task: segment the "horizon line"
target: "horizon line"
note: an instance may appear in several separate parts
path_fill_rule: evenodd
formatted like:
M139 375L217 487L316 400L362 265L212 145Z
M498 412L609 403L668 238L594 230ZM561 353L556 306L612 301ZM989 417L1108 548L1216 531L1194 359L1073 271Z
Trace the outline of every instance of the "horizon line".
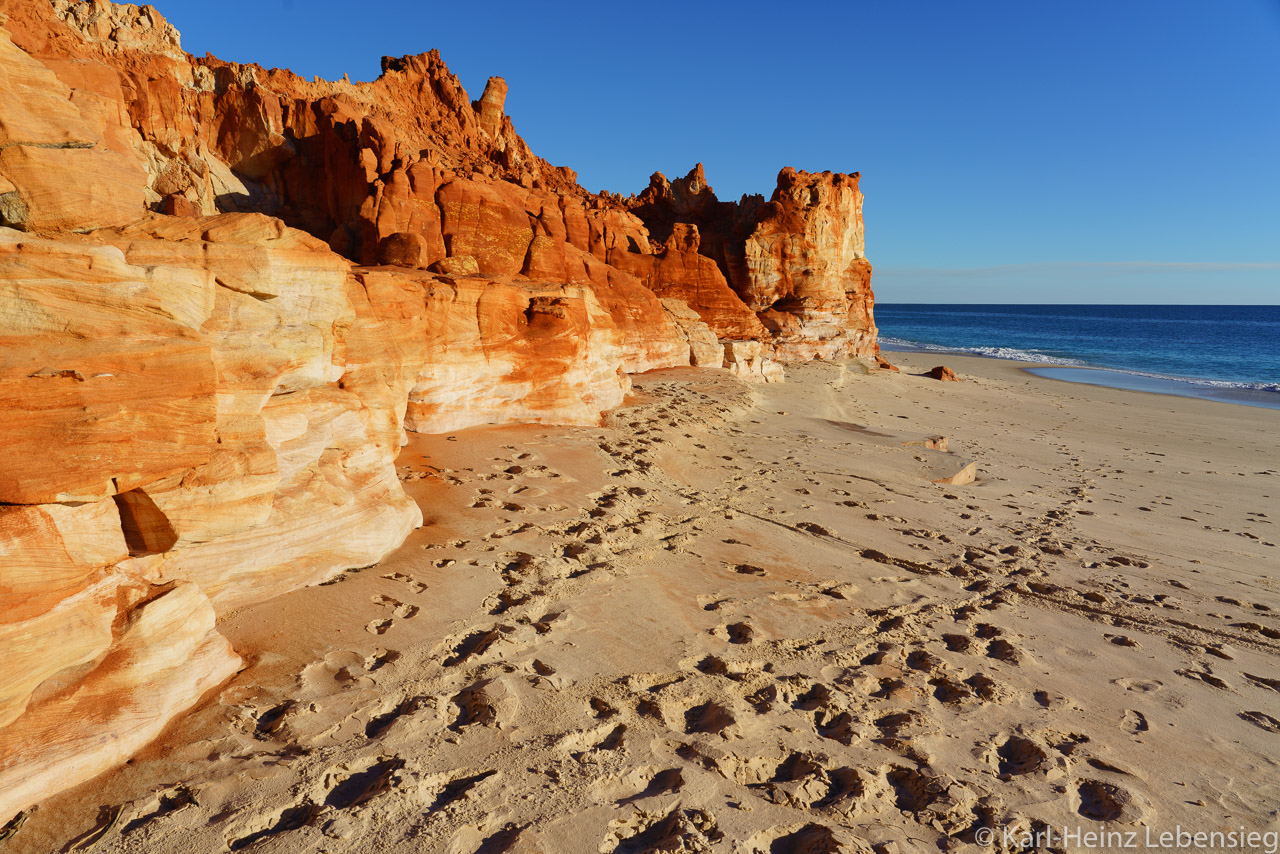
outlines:
M884 276L924 275L957 277L974 276L999 276L1015 274L1044 273L1089 270L1118 273L1187 272L1227 272L1280 271L1280 261L1242 262L1096 261L1051 261L977 267L904 267L886 266L875 268L875 275Z
M891 305L938 305L961 306L1098 306L1125 307L1265 307L1280 308L1280 303L1260 303L1244 302L1222 303L1145 303L1081 302L945 302L910 300L876 300L875 307Z

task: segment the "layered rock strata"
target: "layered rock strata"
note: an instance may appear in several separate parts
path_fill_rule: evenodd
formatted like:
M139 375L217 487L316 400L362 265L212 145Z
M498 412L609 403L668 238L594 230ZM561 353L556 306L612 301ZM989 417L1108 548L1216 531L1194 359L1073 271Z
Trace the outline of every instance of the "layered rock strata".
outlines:
M409 391L405 427L416 432L445 432L479 424L513 421L586 425L597 423L601 412L619 405L630 388L630 379L623 369L623 336L591 289L572 285L503 285L477 278L442 279L428 276L418 279L396 272L370 270L359 275L364 280L418 281L425 301L427 353Z
M238 669L239 660L215 631L214 613L325 578L339 568L375 563L420 523L421 513L400 488L392 463L401 440L404 405L418 370L406 370L403 351L388 358L385 328L397 302L359 286L348 265L317 240L260 214L226 214L207 218L155 218L121 229L45 238L0 228L0 377L5 411L0 436L0 645L7 651L0 668L0 813L27 807L35 780L65 786L103 771L156 735L165 721ZM426 336L400 335L401 349L423 357Z
M647 189L627 204L645 223L651 234L664 240L664 256L677 246L715 262L715 268L695 267L686 260L679 267L699 269L703 276L667 272L652 285L659 293L686 298L720 337L763 340L777 360L800 361L816 358L869 357L879 353L873 316L874 297L870 285L872 269L866 257L859 174L811 173L783 168L772 197L746 196L736 203L718 201L699 164L686 177L672 181L655 172ZM727 309L723 295L727 292L737 297Z
M226 610L380 560L422 519L397 480L393 462L407 430L434 432L515 421L590 425L628 393L631 373L676 366L724 367L748 381L781 380L783 360L874 354L876 350L857 176L782 171L774 197L719 203L698 169L674 183L657 176L639 198L587 193L570 170L535 157L504 113L507 83L494 77L474 103L435 53L385 60L374 83L308 81L288 72L189 56L157 9L95 0L0 0L0 451L0 683L0 820L121 761L241 666L214 622Z

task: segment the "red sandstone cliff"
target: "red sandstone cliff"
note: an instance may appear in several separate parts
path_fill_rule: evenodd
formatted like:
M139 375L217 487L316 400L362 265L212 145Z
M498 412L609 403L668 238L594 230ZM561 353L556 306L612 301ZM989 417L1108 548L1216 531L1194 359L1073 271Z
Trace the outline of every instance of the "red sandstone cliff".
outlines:
M307 81L289 72L190 57L155 8L75 0L0 0L0 513L0 691L0 819L121 761L240 665L214 624L218 612L381 559L422 519L396 479L393 463L405 429L430 432L512 421L588 424L622 401L634 372L679 365L722 366L749 380L779 379L781 360L871 355L876 345L857 176L782 171L773 197L720 203L698 169L673 183L658 175L638 198L588 194L572 173L535 157L503 112L506 82L494 77L474 103L435 53L385 61L374 83Z
M686 177L669 182L660 172L653 175L649 187L638 197L628 201L628 208L642 219L652 235L663 240L664 250L649 281L650 288L685 297L721 338L763 339L777 359L788 361L878 354L872 310L871 267L866 257L859 174L808 173L788 168L779 173L777 187L768 203L760 196L745 197L738 203L719 202L706 180L700 163ZM692 259L715 261L715 266L693 264Z

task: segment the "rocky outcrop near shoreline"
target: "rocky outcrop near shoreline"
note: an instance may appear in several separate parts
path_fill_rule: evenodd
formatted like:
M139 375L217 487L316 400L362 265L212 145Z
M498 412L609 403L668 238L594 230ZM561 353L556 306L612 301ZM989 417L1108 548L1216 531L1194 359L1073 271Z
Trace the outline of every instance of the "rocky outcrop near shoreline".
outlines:
M786 360L874 355L876 345L857 176L783 170L771 201L718 202L700 172L670 184L659 176L639 198L587 193L571 171L534 156L504 112L507 83L494 77L474 103L436 53L385 60L374 83L308 81L288 71L191 57L155 7L68 0L0 0L0 449L0 646L11 652L0 663L0 820L120 762L241 666L214 623L226 611L382 559L422 520L393 469L406 430L431 433L512 421L589 425L624 399L633 373L678 366L724 367L748 381L779 380Z
M870 281L872 269L866 257L859 174L809 173L788 168L779 173L777 188L768 202L761 196L745 196L737 203L720 202L707 182L700 163L686 177L670 181L657 172L642 195L628 201L628 207L643 220L652 235L664 241L664 256L674 247L688 247L715 261L721 276L707 270L705 280L686 276L657 276L657 286L687 300L722 338L762 339L779 361L802 361L814 358L870 357L878 354ZM731 300L717 298L726 291Z

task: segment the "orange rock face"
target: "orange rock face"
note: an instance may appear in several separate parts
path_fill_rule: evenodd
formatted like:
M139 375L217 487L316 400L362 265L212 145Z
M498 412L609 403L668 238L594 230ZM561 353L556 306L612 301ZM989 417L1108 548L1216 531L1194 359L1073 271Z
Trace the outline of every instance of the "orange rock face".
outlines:
M608 256L614 265L631 273L658 296L679 299L694 309L717 337L729 339L762 338L767 334L761 322L732 290L719 267L713 259L700 253L700 234L696 224L678 223L657 254L649 255L630 252L614 252Z
M619 405L631 384L622 368L622 335L590 288L566 285L500 285L489 280L425 276L411 281L420 288L425 309L424 339L428 345L409 394L404 424L415 432L441 433L475 425L515 420L532 423L596 424L602 411ZM402 274L370 270L357 275L366 284L384 277L404 279Z
M693 242L694 248L716 261L736 297L768 331L741 327L724 337L759 338L772 345L773 355L784 361L801 361L813 358L870 357L877 353L870 265L865 256L862 195L858 188L858 174L807 173L788 168L779 173L777 189L768 203L757 197L744 197L740 203L720 203L705 180L700 163L687 177L670 183L659 173L631 207L656 234L670 234L668 241L685 242L689 222L702 232ZM695 288L688 299L692 306L706 305L711 313L719 310L719 301L700 296ZM714 329L717 322L703 315Z
M859 174L805 173L788 168L781 171L773 198L756 212L756 223L743 248L737 290L771 330L783 359L828 358L853 355L870 357L876 350L876 331L872 316L871 266L865 256L862 195L858 188Z
M394 298L370 299L345 262L319 241L258 213L196 218L154 217L121 229L43 238L0 227L0 326L2 338L0 445L9 461L0 472L0 642L7 651L0 672L0 813L25 808L36 793L72 784L109 768L155 736L166 721L239 668L239 660L214 629L215 612L326 578L340 568L372 563L397 546L422 517L395 477L393 460L400 443L405 400L426 351L425 338L396 316ZM387 325L408 333L405 349L387 353Z
M35 231L119 225L136 219L143 202L144 172L129 143L121 90L118 76L109 67L61 61L42 63L15 46L8 33L0 29L0 117L0 224L18 224Z
M0 714L20 712L12 724L0 728L0 813L9 816L62 789L103 772L124 761L159 734L171 717L189 708L205 692L233 675L242 662L216 630L214 610L196 585L184 582L162 591L112 573L33 620L0 623L0 639L7 649L39 659L27 663L20 692L37 679L46 696L35 702L14 704L11 696ZM71 684L60 678L58 665L91 668ZM113 621L122 628L113 634Z
M785 360L871 355L876 338L856 176L782 171L774 198L719 202L698 169L672 183L658 175L638 198L585 192L572 171L535 157L505 114L506 82L494 77L474 102L435 53L385 60L373 83L308 81L286 71L189 56L156 8L93 0L0 0L0 368L0 650L0 822L55 790L79 783L127 757L241 665L215 626L220 612L381 559L422 520L393 469L405 433L517 421L590 425L627 394L630 373L683 365L725 369L752 383L781 380Z

